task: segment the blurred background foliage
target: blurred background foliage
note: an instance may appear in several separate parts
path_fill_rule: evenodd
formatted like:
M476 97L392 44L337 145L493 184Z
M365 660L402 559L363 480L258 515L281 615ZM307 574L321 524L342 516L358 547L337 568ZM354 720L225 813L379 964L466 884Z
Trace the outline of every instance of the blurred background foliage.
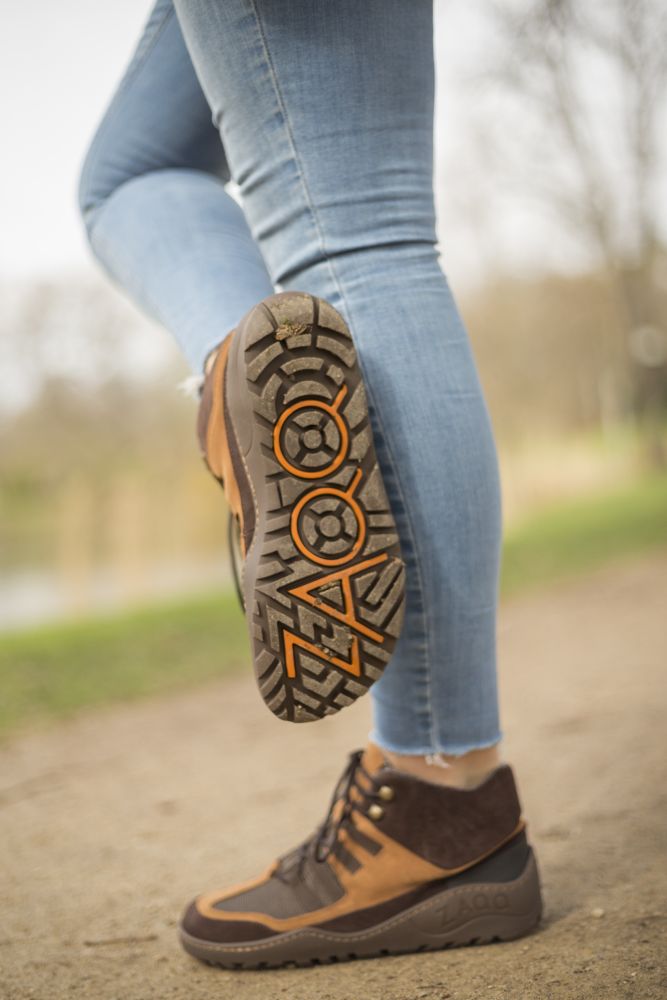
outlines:
M482 0L464 9L436 1L436 47L439 67L436 178L443 264L453 283L476 353L501 455L506 533L503 587L506 594L667 542L667 101L667 7L657 0L606 0L589 6L567 0ZM223 494L203 470L194 435L195 401L176 389L187 373L167 335L152 326L90 267L66 272L0 278L0 629L0 676L7 683L2 722L70 711L85 704L191 682L243 661L243 622L230 597ZM447 29L453 17L466 44Z

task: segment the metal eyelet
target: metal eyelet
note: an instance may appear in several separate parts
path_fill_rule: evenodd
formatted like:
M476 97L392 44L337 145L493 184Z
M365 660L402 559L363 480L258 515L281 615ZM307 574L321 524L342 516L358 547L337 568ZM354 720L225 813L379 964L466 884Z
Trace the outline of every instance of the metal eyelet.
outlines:
M394 790L391 786L383 785L379 788L377 793L379 797L385 801L390 801L394 798L395 794Z
M384 809L380 805L376 803L372 803L368 810L368 815L371 819L376 820L380 820L384 815Z

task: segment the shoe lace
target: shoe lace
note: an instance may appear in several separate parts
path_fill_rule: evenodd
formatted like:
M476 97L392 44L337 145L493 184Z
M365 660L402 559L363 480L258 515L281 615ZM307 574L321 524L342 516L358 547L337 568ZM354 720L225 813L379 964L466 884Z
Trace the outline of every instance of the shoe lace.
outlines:
M286 882L301 877L304 865L309 858L319 863L325 862L334 848L341 830L352 823L354 810L359 810L369 797L369 792L356 780L361 772L373 786L373 780L360 762L364 751L358 750L351 753L347 763L334 789L325 818L312 835L305 840L300 846L280 858L275 874ZM351 794L354 787L361 795L361 800L355 801Z

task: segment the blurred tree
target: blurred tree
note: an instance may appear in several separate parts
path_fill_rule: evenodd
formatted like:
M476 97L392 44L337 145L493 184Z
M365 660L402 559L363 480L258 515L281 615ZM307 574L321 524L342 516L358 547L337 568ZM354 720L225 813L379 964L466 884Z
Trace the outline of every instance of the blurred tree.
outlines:
M560 225L573 232L605 276L615 319L607 329L608 370L600 381L600 414L611 411L637 417L647 429L654 463L667 464L660 426L667 406L667 257L664 238L657 226L658 187L665 175L664 99L667 88L667 4L662 0L609 0L587 4L571 0L490 0L487 6L497 44L490 50L484 75L496 114L501 101L504 113L485 131L487 154L494 154L498 175L519 189L520 196L536 198L556 214ZM530 141L516 144L516 131L507 123L530 133ZM526 149L534 150L534 156L525 157Z

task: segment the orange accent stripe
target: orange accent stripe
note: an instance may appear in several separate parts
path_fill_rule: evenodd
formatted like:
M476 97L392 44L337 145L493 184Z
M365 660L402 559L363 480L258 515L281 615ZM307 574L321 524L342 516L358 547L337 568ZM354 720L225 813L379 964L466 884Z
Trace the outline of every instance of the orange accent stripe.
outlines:
M278 932L285 932L311 926L386 901L434 880L452 876L471 868L492 854L518 834L526 825L521 819L513 831L480 855L460 866L448 869L440 868L423 859L384 834L379 826L358 815L356 822L363 832L382 843L382 850L372 857L365 856L361 867L353 874L343 867L334 856L326 862L338 877L344 890L343 895L333 903L286 918L279 918L260 911L239 911L215 908L217 902L237 895L249 887L267 882L271 875L271 869L252 882L226 888L222 891L208 893L197 900L197 909L205 917L218 921L261 923Z
M290 589L289 593L311 605L321 610L325 610L328 615L341 621L378 643L384 642L384 636L358 620L354 613L354 603L351 585L351 577L355 576L364 570L385 561L389 558L387 553L383 553L346 569L336 570L311 582ZM344 600L344 612L327 602L313 596L312 591L321 588L332 582L340 582Z
M345 383L343 383L332 405L333 410L338 411L340 405L343 399L347 393L347 387Z
M286 628L283 633L284 640L287 675L293 679L296 675L296 667L294 651L294 647L299 647L307 650L320 659L324 660L358 677L361 673L361 667L359 651L359 642L357 637L352 637L351 656L350 663L325 651L311 642L297 635Z
M277 460L284 469L296 477L306 479L320 479L334 472L343 462L347 454L349 446L349 433L345 422L338 412L339 406L347 392L347 388L344 384L338 393L332 405L320 399L313 399L301 400L284 410L274 427L273 434L273 447ZM285 423L293 413L308 407L323 410L330 415L337 427L341 438L340 450L329 465L322 469L316 470L306 470L296 468L283 453L280 437Z
M362 510L358 503L352 498L362 475L362 471L359 466L349 486L345 491L332 487L319 487L302 496L293 509L290 522L291 535L296 546L303 555L313 562L325 566L332 566L341 565L352 560L358 553L364 544L366 533L366 521ZM359 533L358 537L349 553L341 557L330 558L320 556L307 546L300 537L298 526L298 518L305 504L314 498L321 495L337 496L347 501L352 509L359 527Z

